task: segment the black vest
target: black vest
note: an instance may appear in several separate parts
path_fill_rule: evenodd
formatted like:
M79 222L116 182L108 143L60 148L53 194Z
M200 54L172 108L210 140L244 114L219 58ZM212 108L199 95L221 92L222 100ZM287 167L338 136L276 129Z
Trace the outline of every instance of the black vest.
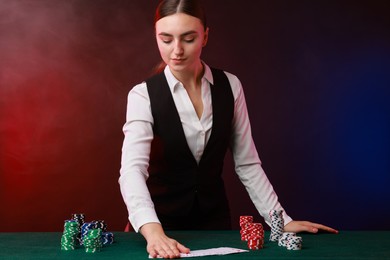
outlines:
M192 207L195 200L199 203L200 212L206 213L216 209L227 212L229 211L222 175L224 159L230 140L233 115L234 111L234 99L230 84L224 72L216 69L212 69L214 85L210 86L212 99L213 119L212 132L199 164L197 163L188 146L180 118L164 73L157 74L146 81L151 104L151 109L154 121L153 131L154 135L150 157L149 169L149 176L147 183L157 214L168 216L180 216L188 214Z

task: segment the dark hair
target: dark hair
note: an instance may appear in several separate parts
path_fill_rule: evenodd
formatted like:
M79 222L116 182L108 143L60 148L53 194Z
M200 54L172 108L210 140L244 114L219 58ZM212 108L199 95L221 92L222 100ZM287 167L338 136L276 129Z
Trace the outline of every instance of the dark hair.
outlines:
M161 0L156 10L154 23L155 21L155 24L158 20L167 16L172 15L178 13L183 13L200 19L205 29L207 28L206 16L203 8L199 0Z

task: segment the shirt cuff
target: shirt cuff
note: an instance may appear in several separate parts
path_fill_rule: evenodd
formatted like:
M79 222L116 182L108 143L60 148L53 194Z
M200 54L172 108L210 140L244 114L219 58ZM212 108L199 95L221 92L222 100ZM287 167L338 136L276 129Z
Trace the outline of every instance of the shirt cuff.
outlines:
M145 224L150 223L159 223L161 224L154 209L152 208L144 208L146 209L139 210L134 214L130 214L129 219L130 222L134 230L134 231L138 233L140 228Z
M284 212L286 211L283 211L284 226L291 222L292 220L293 219Z

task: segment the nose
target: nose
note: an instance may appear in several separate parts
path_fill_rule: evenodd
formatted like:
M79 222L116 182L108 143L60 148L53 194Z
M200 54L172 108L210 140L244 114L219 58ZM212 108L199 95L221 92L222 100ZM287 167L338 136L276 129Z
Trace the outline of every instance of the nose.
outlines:
M175 41L174 50L174 54L178 56L182 55L184 52L183 46L182 45L180 41L181 40L177 40Z

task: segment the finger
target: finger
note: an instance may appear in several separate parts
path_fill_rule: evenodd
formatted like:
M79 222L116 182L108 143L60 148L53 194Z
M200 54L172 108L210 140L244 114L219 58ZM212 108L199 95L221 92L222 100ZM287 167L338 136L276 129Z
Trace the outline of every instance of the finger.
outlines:
M174 244L165 244L161 251L164 251L165 255L165 258L176 258L180 257L180 253L176 246L176 243L172 243Z
M158 254L156 250L152 249L147 249L147 251L152 258L156 258Z
M321 224L318 224L314 223L314 226L319 229L329 232L334 233L338 233L338 230L332 228Z
M316 233L318 232L318 228L317 228L314 226L310 224L302 224L301 226L301 230L304 231L311 233Z
M304 222L305 225L310 225L314 228L317 228L318 230L322 230L333 233L338 233L338 231L337 230L327 226L321 224L309 222Z
M186 253L187 255L190 251L190 249L179 243L177 243L177 249L182 253Z
M171 246L170 248L166 249L167 255L168 253L169 258L178 258L180 257L180 253L177 247L175 246Z
M170 256L172 254L169 252L173 252L173 256L176 257L180 257L180 253L189 253L190 250L186 247L181 244L175 240L173 240L171 239L167 245L170 247L165 250L167 251Z
M158 255L164 258L171 258L171 254L170 256L169 251L171 250L162 248L158 250Z
M168 256L168 255L163 247L162 247L158 245L156 245L149 247L150 249L148 250L150 255L154 258L158 257L167 258Z
M329 227L327 230L327 231L332 233L337 234L339 233L339 231L335 229Z

